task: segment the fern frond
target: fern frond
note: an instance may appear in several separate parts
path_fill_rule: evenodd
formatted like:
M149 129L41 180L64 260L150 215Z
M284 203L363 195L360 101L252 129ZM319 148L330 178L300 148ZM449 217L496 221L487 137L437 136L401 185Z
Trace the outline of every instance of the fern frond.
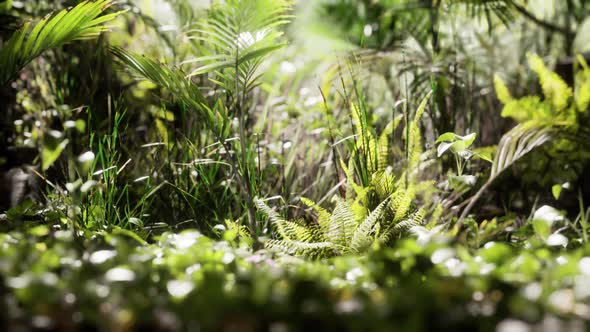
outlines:
M342 245L349 243L357 226L357 223L354 215L348 202L344 200L338 200L330 218L329 230L325 237L331 242L335 244Z
M388 170L383 171L374 174L372 182L373 187L379 198L383 199L390 196L395 192L396 188L395 181L395 177L393 173Z
M410 215L405 219L397 223L392 224L378 237L378 242L383 244L388 242L395 236L403 232L408 230L414 226L417 226L422 224L425 212L423 209L419 209L419 210Z
M377 171L384 171L387 166L390 147L389 144L389 138L397 128L401 122L403 118L403 114L399 114L396 118L389 122L380 135L377 141L377 154L378 167Z
M504 104L508 104L511 100L512 102L513 98L510 92L506 86L503 80L497 74L495 75L494 76L494 86L498 100L499 100Z
M385 208L389 202L390 198L388 198L380 203L359 225L354 232L350 245L353 250L357 252L361 251L373 242L371 234L375 230L375 226L378 225L379 220L383 214Z
M347 187L347 197L352 197L353 193L359 199L366 194L367 190L363 186L356 184L354 176L354 169L353 160L356 155L357 151L355 150L352 155L348 167L343 160L340 160L341 168L344 172L346 176L347 182L346 181Z
M35 58L39 56L45 51L76 40L86 40L94 38L108 28L103 24L110 21L123 12L117 12L101 16L112 4L112 0L99 0L95 1L84 1L70 9L65 9L54 15L47 16L34 25L26 23L7 40L0 50L0 86L5 84L18 74L20 70Z
M531 68L539 77L542 89L547 102L549 102L553 107L555 112L560 113L566 109L573 94L572 90L568 85L560 76L547 68L539 56L532 54L528 54L528 61Z
M405 218L410 210L411 203L415 197L415 192L413 186L411 186L404 190L398 189L393 195L390 206L394 212L393 223L396 223L400 221Z
M270 240L265 243L265 247L269 249L273 249L281 251L286 252L293 255L315 257L319 256L323 252L327 250L336 250L337 246L332 243L328 242L320 242L312 243L296 241L278 240Z
M407 153L409 157L407 167L408 171L414 169L419 166L420 156L422 153L421 137L420 128L420 123L422 116L425 111L428 101L433 91L430 91L422 100L416 112L412 121L406 130L410 131L408 136L409 140L407 145L408 151Z
M304 197L299 198L303 204L315 210L318 215L317 222L318 220L318 225L320 229L324 234L328 233L329 229L330 219L331 215L328 211L317 204L313 201Z

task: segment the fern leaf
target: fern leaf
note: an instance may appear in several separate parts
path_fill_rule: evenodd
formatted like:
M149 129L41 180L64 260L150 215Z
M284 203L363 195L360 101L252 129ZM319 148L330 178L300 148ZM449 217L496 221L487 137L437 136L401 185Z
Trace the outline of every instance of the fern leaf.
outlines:
M314 202L311 200L304 197L299 198L303 204L315 210L318 215L318 225L321 231L325 234L329 232L329 227L331 215L327 210L318 205Z
M325 237L332 243L340 245L345 245L349 243L357 226L357 223L354 215L348 202L339 199L330 218L329 230Z
M409 158L408 163L408 169L411 170L418 167L420 156L422 153L421 138L420 127L420 123L422 116L425 111L428 101L433 91L430 91L422 100L419 106L416 111L414 118L407 129L405 130L409 130L408 154Z
M403 190L399 189L399 190L395 192L393 198L391 202L391 207L394 213L393 223L397 223L406 217L409 211L412 202L415 197L415 193L414 188L411 186Z
M383 244L388 242L395 236L415 226L421 225L424 217L425 212L423 209L419 209L419 210L409 216L405 219L397 223L391 225L379 236L378 241Z
M503 80L497 74L495 75L494 76L494 85L497 97L503 104L507 104L514 99L505 84Z
M356 229L353 234L350 246L354 251L358 252L367 247L372 241L371 233L375 228L380 218L383 214L383 210L389 202L390 198L388 198L380 203L360 224Z
M572 89L567 85L559 75L549 70L545 65L540 57L533 54L529 54L528 57L529 64L532 70L536 72L539 77L543 93L546 99L554 108L555 112L559 113L565 110L569 104L569 100L573 95Z
M275 210L271 208L265 203L260 199L255 199L255 203L257 208L268 217L271 222L276 226L279 233L282 238L292 240L297 240L297 236L293 234L293 230L288 224L287 226L287 221L282 218ZM295 238L291 238L292 235Z
M323 251L330 250L335 250L336 246L332 243L328 242L323 242L311 243L295 241L275 240L270 240L265 243L266 248L271 249L279 250L294 255L302 256L315 257L319 256Z

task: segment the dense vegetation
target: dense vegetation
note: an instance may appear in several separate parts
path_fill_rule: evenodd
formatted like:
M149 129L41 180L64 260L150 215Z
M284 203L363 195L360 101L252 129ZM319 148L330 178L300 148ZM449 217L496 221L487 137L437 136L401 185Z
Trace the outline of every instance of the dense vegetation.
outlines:
M590 83L590 0L455 0L298 0L125 0L0 1L0 181L0 330L123 331L385 330L584 331L590 316Z

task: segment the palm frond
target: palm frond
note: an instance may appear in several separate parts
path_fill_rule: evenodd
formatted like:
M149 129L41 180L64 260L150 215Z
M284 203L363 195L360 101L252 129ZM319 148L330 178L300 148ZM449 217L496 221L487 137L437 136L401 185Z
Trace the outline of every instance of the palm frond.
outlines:
M205 99L198 87L189 79L187 79L185 73L179 69L162 64L148 57L131 52L118 47L111 47L110 51L130 69L137 75L152 82L153 83L174 93L176 97L189 106L202 107L205 103Z
M251 91L256 85L257 77L257 69L265 55L283 46L278 40L283 33L276 28L289 22L290 17L287 13L290 8L290 2L285 0L231 0L213 7L208 18L198 23L196 28L188 32L188 37L195 41L204 43L202 50L206 54L184 63L195 63L199 64L188 76L192 76L210 73L214 73L221 79L220 84L230 91L243 93ZM224 74L225 68L232 72L228 75Z
M498 145L496 154L493 161L490 177L474 196L469 199L469 203L463 211L456 225L456 229L460 228L465 218L473 207L475 203L499 175L534 149L544 144L553 138L554 128L543 122L530 121L523 124L518 125L503 136Z
M551 139L551 128L544 126L536 126L529 124L522 124L515 127L502 137L498 145L497 152L494 159L491 172L490 179L495 179L501 173L518 160L523 157L535 148L543 144Z
M104 23L109 22L122 12L117 12L101 16L112 4L112 0L98 0L96 1L84 1L72 8L63 10L54 15L47 16L33 26L30 22L25 24L8 39L0 51L0 85L4 85L14 77L27 64L47 50L58 47L66 43L77 40L86 40L94 38L107 29Z
M508 26L513 21L514 11L509 0L452 0L451 2L462 4L466 7L467 12L473 17L480 19L484 18L487 22L490 32L493 25L492 17L497 17L504 25Z

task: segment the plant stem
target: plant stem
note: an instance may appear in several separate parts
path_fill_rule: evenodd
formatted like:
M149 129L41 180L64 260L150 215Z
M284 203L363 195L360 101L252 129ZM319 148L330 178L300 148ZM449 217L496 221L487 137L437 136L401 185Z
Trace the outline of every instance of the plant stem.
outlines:
M459 218L455 227L458 229L460 229L465 219L475 204L483 194L491 185L493 181L488 180L480 189L476 194L469 199L469 203L463 211Z

